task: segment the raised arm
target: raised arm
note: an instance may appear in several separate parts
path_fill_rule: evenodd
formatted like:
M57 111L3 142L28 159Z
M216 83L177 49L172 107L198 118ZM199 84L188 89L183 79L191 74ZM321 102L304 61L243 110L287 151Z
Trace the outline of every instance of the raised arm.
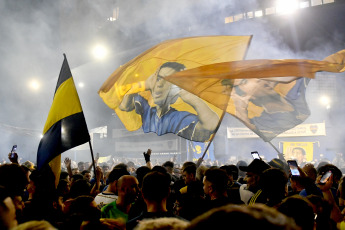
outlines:
M195 95L188 92L184 90L180 90L179 94L184 102L192 106L197 113L197 116L199 121L197 125L196 126L196 131L209 131L210 136L217 126L219 121L219 118L217 114L213 111L211 109L204 101Z

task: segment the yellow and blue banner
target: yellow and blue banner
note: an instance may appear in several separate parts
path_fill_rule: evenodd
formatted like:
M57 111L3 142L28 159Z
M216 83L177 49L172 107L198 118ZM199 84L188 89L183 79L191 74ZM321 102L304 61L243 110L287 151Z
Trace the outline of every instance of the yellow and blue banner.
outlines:
M200 142L187 141L187 156L188 156L195 162L199 160L201 158L205 151L209 143L210 142L204 142L206 143ZM204 160L211 160L212 162L215 161L214 150L214 145L212 141L203 159Z
M168 133L173 133L190 140L200 142L209 141L215 133L221 116L228 102L230 93L228 83L220 85L218 79L205 79L204 84L215 84L204 91L205 95L217 93L217 100L222 102L223 107L214 106L210 101L201 98L165 80L165 78L177 72L209 64L241 60L245 57L247 49L251 40L251 36L207 36L205 37L193 37L168 40L146 51L119 68L108 78L99 91L99 95L107 105L115 111L127 130L132 131L142 128L145 133L152 132L161 135Z
M61 157L60 154L76 146L80 145L89 141L90 139L85 119L79 98L67 60L65 55L55 91L53 102L48 115L43 131L43 136L39 144L37 155L37 165L38 169L42 169L46 165L54 159L54 164L50 164L54 173L60 168Z
M168 81L205 100L218 108L224 108L224 100L221 99L221 85L227 85L231 90L231 95L226 106L226 111L242 121L245 125L259 136L265 141L269 141L281 133L292 128L306 120L310 113L305 97L306 88L311 78L314 78L316 72L321 71L325 71L338 73L345 71L345 49L327 57L322 61L298 59L274 60L247 60L218 63L202 66L175 73L165 78ZM214 90L217 85L219 90Z
M286 160L296 160L300 166L302 163L314 161L313 160L313 146L314 142L284 142L283 145L283 153Z

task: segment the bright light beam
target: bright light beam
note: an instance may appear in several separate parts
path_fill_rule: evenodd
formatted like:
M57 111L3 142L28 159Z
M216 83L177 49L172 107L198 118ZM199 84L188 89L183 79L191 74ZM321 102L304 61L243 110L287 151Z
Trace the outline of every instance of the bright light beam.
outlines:
M299 5L298 4L298 0L277 0L276 3L276 12L279 14L289 14L294 12L298 9Z

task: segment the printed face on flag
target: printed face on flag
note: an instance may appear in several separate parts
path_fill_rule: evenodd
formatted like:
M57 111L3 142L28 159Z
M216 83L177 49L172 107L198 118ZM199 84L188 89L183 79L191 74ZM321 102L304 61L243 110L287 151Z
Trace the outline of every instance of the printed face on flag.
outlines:
M201 142L210 140L218 127L219 119L226 108L230 95L229 86L216 78L202 79L202 84L196 83L188 76L182 79L179 84L171 82L168 78L185 70L216 63L243 60L252 36L206 36L204 37L197 37L181 38L165 41L149 49L118 68L114 72L104 83L99 91L99 95L107 105L115 111L127 130L132 131L142 128L144 132L153 132L159 135L173 133L190 140ZM195 92L185 88L186 85L196 90Z
M173 133L190 140L202 142L209 140L216 130L219 120L219 116L217 112L221 114L220 110L216 108L212 108L204 101L198 97L180 88L165 80L165 77L185 69L183 64L176 62L166 62L157 69L145 82L145 91L132 94L126 94L119 106L120 111L131 113L134 110L136 115L140 116L141 126L145 133L152 132L161 135L168 133Z
M309 110L304 96L306 85L305 83L306 79L301 78L289 83L283 83L261 79L236 79L234 82L234 86L231 95L231 103L229 103L228 111L240 119L248 127L266 140L269 140L282 132L291 128L298 124L302 123L309 115Z
M177 71L172 68L168 67L163 67L165 68L161 68L157 74L158 75L154 75L153 82L154 85L151 92L153 99L154 103L158 106L163 106L171 101L167 101L169 95L171 90L172 84L163 79L166 77L176 72Z

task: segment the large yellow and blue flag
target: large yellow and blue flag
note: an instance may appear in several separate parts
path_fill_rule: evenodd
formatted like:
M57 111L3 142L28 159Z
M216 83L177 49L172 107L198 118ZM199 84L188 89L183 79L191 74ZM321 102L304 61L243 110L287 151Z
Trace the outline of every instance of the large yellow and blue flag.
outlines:
M325 58L323 61L300 59L270 60L245 60L210 64L172 74L164 78L168 81L180 87L219 108L224 108L223 101L219 99L219 92L207 93L218 84L206 82L212 79L217 82L232 88L230 99L226 107L226 111L237 118L253 131L265 141L269 141L281 133L292 128L306 120L310 114L309 108L305 98L305 94L307 86L311 78L314 78L316 72L323 71L339 73L345 71L345 49Z
M213 136L219 124L220 118L229 101L230 92L229 87L218 83L219 79L205 79L203 84L212 85L204 94L211 94L217 91L217 100L222 102L223 107L217 107L210 103L165 80L166 76L188 69L210 64L240 60L244 58L252 36L207 36L203 37L191 37L169 40L161 43L151 48L117 69L102 86L98 94L110 108L114 109L120 119L128 130L132 131L142 128L145 133L152 132L161 135L168 133L173 133L190 140L200 142L209 141Z
M144 132L154 132L160 135L167 133L173 133L190 140L200 142L206 142L212 139L219 125L221 114L225 111L233 115L263 139L269 141L281 133L303 122L311 114L305 99L306 88L309 81L318 71L341 72L345 71L345 50L341 51L326 58L322 61L297 59L285 60L243 60L252 36L205 36L169 40L159 44L146 51L119 68L108 78L99 91L99 95L108 106L114 110L127 129L131 131L142 128Z
M41 169L49 163L54 173L60 168L61 156L60 154L69 149L87 142L90 140L86 122L78 95L68 63L65 54L64 59L58 80L52 105L50 109L49 114L44 127L43 136L39 144L37 155L37 165L38 169Z

